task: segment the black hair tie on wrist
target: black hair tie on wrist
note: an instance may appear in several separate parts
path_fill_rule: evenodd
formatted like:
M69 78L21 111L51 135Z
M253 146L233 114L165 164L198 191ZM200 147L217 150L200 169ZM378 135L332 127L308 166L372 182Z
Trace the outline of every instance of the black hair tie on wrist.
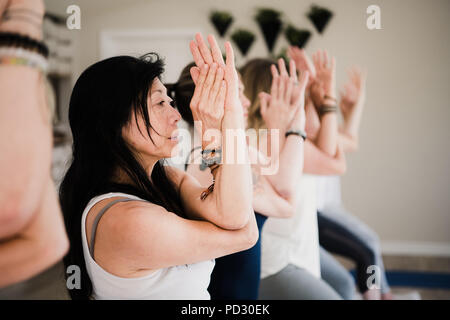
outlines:
M286 139L289 135L295 135L300 136L303 140L304 141L306 140L307 136L305 132L301 130L290 130L286 132L285 135Z
M40 54L46 58L48 58L49 52L48 48L44 42L33 39L27 36L16 33L8 32L0 32L0 47L10 47L21 48L25 50L31 51L35 51Z
M332 112L337 112L337 106L335 105L322 105L318 110L319 117L321 117L326 114Z

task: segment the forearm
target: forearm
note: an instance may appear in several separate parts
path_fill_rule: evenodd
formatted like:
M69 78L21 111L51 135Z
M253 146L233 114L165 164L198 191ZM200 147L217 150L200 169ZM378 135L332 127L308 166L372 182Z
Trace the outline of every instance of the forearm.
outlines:
M292 216L294 211L294 207L291 203L279 196L271 196L264 193L259 194L254 194L253 207L256 212L263 215L268 217L283 218L288 218Z
M51 152L52 145L51 136L51 129L49 124L46 104L43 77L35 68L0 64L0 87L2 91L0 95L0 148L2 155L0 159L0 207L0 239L9 237L20 231L30 220L37 210L40 202L46 179L50 174ZM3 20L0 26L0 31L18 33L39 40L41 39L41 27L31 24L19 19ZM32 4L36 14L43 14L43 6L41 2L37 1ZM2 2L0 10L6 9L6 2Z
M316 138L315 143L320 150L332 157L334 157L336 154L338 139L338 127L337 116L336 112L328 112L322 116L320 128Z
M353 139L357 139L359 134L360 125L363 111L363 106L361 105L356 105L351 111L344 119L341 129L343 133L353 138Z
M244 128L243 117L239 112L230 112L224 115L222 127L222 164L215 172L215 184L213 194L218 214L222 217L230 229L240 228L247 224L249 216L252 211L252 191L251 170L249 161Z
M339 142L342 144L344 152L353 152L357 150L358 146L358 137L351 136L345 133L340 129L339 134Z
M27 67L8 66L0 65L0 87L2 91L0 98L0 118L3 122L0 126L0 149L2 153L0 160L0 174L3 178L0 182L0 202L2 209L0 213L0 239L11 235L17 232L26 224L38 207L46 179L50 174L52 140L50 127L48 123L43 102L43 89L40 83L38 71Z
M341 175L345 173L346 169L346 162L344 154L342 148L339 146L335 157L331 157L323 152L319 149L313 143L306 139L305 148L304 166L303 173L319 175Z
M295 191L296 184L303 169L303 145L304 143L302 138L296 135L289 135L285 140L284 146L281 150L279 158L278 170L275 175L268 175L267 178L277 193L281 195L285 199L289 200L290 202Z

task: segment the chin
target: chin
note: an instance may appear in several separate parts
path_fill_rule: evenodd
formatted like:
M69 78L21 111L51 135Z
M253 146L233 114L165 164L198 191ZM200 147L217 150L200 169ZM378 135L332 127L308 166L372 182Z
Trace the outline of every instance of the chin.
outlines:
M172 158L178 156L178 153L179 155L181 149L180 148L180 144L177 142L171 142L170 146L167 147L168 152L165 152L165 158Z

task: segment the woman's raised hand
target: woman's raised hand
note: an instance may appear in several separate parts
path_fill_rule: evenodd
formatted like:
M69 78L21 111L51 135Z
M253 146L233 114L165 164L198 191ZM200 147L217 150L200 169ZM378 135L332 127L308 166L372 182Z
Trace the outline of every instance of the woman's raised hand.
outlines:
M224 78L224 69L220 67L217 63L213 62L210 67L208 64L203 64L200 70L192 99L190 103L194 121L200 121L201 125L201 136L205 138L205 132L212 129L221 130L224 113L225 101L227 88L225 79Z
M344 120L348 115L355 107L363 105L365 101L365 90L366 74L358 67L355 66L350 69L349 74L349 80L340 91L341 100L340 107Z
M297 110L291 123L289 127L290 130L300 130L304 131L305 129L306 118L305 113L305 94L306 88L309 82L309 71L305 71L301 73L300 80L296 86L294 87L292 99L293 99L293 103L297 106Z
M336 99L335 79L336 69L335 58L333 57L329 59L327 51L318 50L312 57L316 71L316 78L314 82L311 87L311 96L316 108L319 108L323 103L328 102L334 104Z
M207 38L210 47L209 49L200 33L196 33L195 40L190 42L190 47L196 66L191 69L191 75L195 84L197 84L197 80L200 73L201 69L205 64L210 66L215 62L219 68L224 68L224 76L227 86L225 102L225 112L233 111L236 112L243 112L239 97L238 85L239 81L234 62L234 53L231 44L227 41L225 44L226 58L226 62L224 62L222 54L218 45L214 37L210 34Z
M287 51L287 54L290 59L294 60L297 70L301 73L308 71L309 75L310 84L315 80L316 76L316 70L313 63L308 56L304 50L296 46L290 46Z
M298 115L299 109L304 107L304 92L308 77L308 72L304 73L300 85L298 81L295 62L291 59L289 67L290 71L288 75L288 73L283 59L279 59L278 64L278 71L275 65L271 65L272 78L272 82L270 95L264 92L259 93L259 97L261 102L261 115L269 129L277 129L286 130L290 128L295 118L301 118L301 115Z

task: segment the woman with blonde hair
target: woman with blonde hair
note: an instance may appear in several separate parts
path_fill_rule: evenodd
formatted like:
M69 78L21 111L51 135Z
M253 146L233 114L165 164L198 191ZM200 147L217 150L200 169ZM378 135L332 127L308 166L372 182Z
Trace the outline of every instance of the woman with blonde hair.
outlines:
M318 140L314 141L307 138L304 145L305 163L302 177L297 177L297 183L296 187L297 199L294 216L287 220L272 218L268 220L261 236L262 242L262 269L260 291L260 299L339 299L343 298L348 299L352 297L352 279L344 273L341 289L346 287L338 293L327 283L321 279L321 258L323 254L319 246L316 208L315 203L315 177L310 174L318 170L318 164L322 164L329 172L338 173L345 170L345 162L343 162L342 153L333 136L335 125L333 102L323 94L316 94L322 109L324 125ZM248 62L241 70L243 81L246 88L246 93L252 102L249 112L248 126L257 129L267 127L267 120L264 116L264 111L273 100L267 93L270 89L272 77L270 70L272 61L264 59L255 59ZM333 89L334 65L325 60L321 67L323 85L327 91L327 95L331 96ZM261 139L260 146L264 146L261 150L269 150L270 139ZM315 89L315 92L323 90L322 86ZM311 82L307 85L307 90L311 88ZM308 127L308 113L305 120ZM280 145L282 149L284 141L282 139ZM311 162L315 167L311 171Z

